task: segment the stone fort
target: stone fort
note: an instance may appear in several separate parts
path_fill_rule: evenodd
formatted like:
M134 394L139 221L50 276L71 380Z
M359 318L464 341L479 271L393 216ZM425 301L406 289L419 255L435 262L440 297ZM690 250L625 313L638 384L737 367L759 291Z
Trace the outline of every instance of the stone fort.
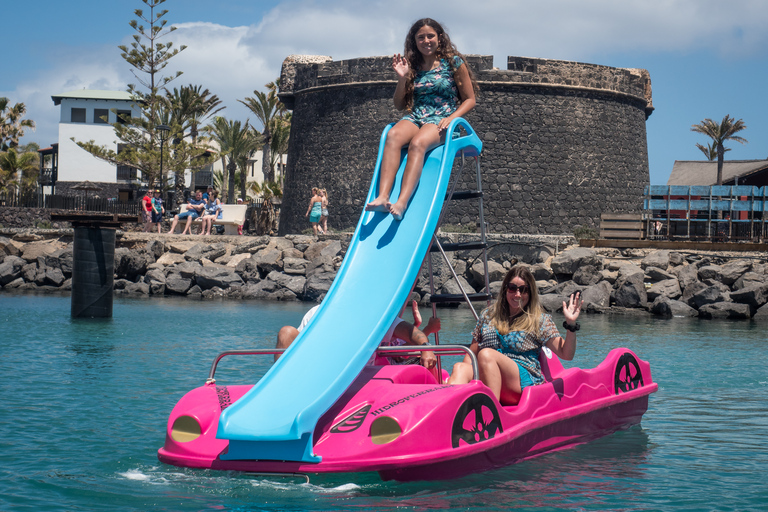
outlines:
M644 186L649 184L646 121L653 110L650 77L647 71L548 59L507 57L507 70L494 69L492 56L467 55L480 87L476 108L466 117L484 144L481 161L485 219L490 233L545 235L571 234L576 226L598 227L601 213L640 213ZM283 63L279 97L293 113L280 222L280 234L299 233L310 226L305 215L313 186L327 189L330 203L329 226L336 229L354 228L360 216L374 170L381 133L387 124L399 120L403 114L394 108L392 98L397 80L389 56L332 61L330 57L290 56ZM477 201L452 201L442 223L474 227L478 221ZM457 189L476 189L474 166L467 168Z

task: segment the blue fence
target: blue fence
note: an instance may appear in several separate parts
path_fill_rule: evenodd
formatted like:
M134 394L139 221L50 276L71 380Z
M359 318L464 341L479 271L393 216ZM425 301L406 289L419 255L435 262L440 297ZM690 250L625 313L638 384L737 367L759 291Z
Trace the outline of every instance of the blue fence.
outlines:
M728 241L748 241L759 242L765 240L768 234L768 214L768 187L742 186L646 186L643 201L649 238L675 239L677 238Z

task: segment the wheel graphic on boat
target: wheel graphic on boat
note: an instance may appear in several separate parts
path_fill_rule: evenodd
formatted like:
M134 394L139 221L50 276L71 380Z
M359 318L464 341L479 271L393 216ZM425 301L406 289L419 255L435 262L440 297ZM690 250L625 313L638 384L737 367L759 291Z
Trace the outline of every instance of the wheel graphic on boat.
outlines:
M463 440L465 444L473 444L491 439L503 431L501 420L493 400L487 394L477 393L466 399L457 411L452 428L452 448L458 448Z
M626 392L644 386L642 374L636 358L630 353L626 351L619 359L616 367L614 380L615 394Z

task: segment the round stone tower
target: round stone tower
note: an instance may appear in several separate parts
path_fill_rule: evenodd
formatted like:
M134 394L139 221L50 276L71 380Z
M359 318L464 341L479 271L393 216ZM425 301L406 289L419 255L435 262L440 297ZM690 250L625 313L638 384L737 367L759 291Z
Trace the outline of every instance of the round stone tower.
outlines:
M649 176L645 122L653 110L650 78L647 70L618 68L574 62L508 56L507 70L494 69L491 56L470 55L466 57L480 85L477 107L466 117L484 143L481 160L485 195L485 217L490 232L524 234L570 234L576 226L598 227L601 213L637 213L641 210L643 187L649 184ZM361 213L374 168L382 129L389 123L399 120L403 113L395 110L392 101L397 76L391 69L391 57L373 57L333 62L329 57L291 56L283 63L280 98L293 113L279 234L298 233L310 226L305 216L313 185L327 189L330 203L329 226L338 229L354 227ZM474 226L479 216L475 201L452 202L443 223ZM474 188L475 176L472 167L463 175L461 188Z

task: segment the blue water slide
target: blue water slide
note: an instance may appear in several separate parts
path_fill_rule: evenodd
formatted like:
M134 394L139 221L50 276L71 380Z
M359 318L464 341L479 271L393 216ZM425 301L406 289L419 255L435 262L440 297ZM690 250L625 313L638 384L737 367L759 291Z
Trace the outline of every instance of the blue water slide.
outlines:
M454 159L462 149L467 156L479 155L483 144L466 121L460 118L453 121L448 130L454 136L427 153L421 178L402 221L396 221L389 213L363 212L336 278L312 320L283 355L248 393L222 412L216 437L229 440L229 449L220 458L231 460L255 459L319 462L320 458L312 453L312 434L318 420L337 400L360 373L398 315L411 290L431 243L447 190ZM382 134L375 170L367 199L368 203L378 195L378 183L383 151L390 124ZM406 158L404 149L391 198L398 198Z

